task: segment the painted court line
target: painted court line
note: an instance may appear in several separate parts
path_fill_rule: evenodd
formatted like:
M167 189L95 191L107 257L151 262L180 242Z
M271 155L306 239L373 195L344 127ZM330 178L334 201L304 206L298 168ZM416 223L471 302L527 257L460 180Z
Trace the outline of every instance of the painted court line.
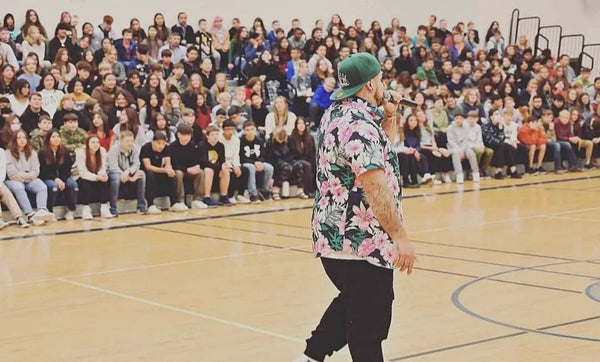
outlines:
M185 309L174 307L169 305L138 297L82 283L62 278L56 278L58 281L75 286L114 296L139 303L148 305L178 313L184 314L203 319L234 327L261 334L296 343L303 344L305 340L285 335L257 327L224 319L209 315Z

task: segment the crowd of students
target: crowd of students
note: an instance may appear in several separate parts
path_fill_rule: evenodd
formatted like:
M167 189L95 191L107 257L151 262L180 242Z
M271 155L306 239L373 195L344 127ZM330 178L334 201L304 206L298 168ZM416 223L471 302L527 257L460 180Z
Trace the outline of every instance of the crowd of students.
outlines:
M268 30L260 17L247 28L235 17L229 30L220 17L199 20L196 28L188 23L187 13L181 12L171 28L159 12L146 30L135 17L117 38L111 15L104 16L99 26L86 22L81 27L69 12L63 12L53 33L47 31L35 10L27 10L23 24L19 27L12 13L4 15L0 35L0 177L7 179L0 186L1 198L21 227L56 220L51 209L60 202L69 208L64 218L72 220L77 203L83 205L82 219L92 219L90 203L100 203L100 217L110 218L118 215L117 201L120 196L137 199L138 214L162 212L153 202L156 196L169 196L172 212L291 197L309 198L315 193L315 132L337 84L337 67L341 61L356 52L368 52L380 59L385 85L418 103L416 108L399 111L400 132L396 146L406 188L452 181L449 171L454 171L457 184L470 177L475 183L490 173L494 178L521 177L515 166L524 162L528 174L546 173L541 162L552 159L556 173L581 172L579 157L584 157L584 168L593 168L600 151L600 78L590 79L590 69L578 69L567 55L557 56L546 51L535 57L526 36L519 36L517 44L507 44L496 21L481 38L472 21L449 28L446 20L433 16L412 35L395 17L387 28L374 20L368 30L358 18L349 26L335 13L327 24L318 19L307 34L297 18L286 31L276 19ZM191 204L186 204L186 194L194 195ZM290 185L295 185L298 193L290 195ZM230 88L232 78L242 85Z

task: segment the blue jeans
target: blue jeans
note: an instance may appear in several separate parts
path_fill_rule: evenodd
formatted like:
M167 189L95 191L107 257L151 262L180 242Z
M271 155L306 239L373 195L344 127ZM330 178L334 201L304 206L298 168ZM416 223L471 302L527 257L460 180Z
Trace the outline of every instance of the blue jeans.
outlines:
M9 180L5 181L6 185L15 196L19 205L25 214L32 212L33 210L27 194L29 192L34 193L36 198L36 205L38 209L47 208L47 201L48 197L47 188L43 181L37 178L29 182L23 183L19 181Z
M121 182L120 178L122 173L113 172L109 172L110 188L110 210L113 215L118 215L117 204L118 199L119 195L119 189ZM145 173L142 172L142 177L136 181L136 185L137 207L138 210L146 210L145 195L145 188L146 180Z
M58 197L61 192L64 192L65 198L67 202L67 206L70 211L75 211L77 203L77 196L79 189L78 185L72 178L68 178L65 183L66 185L64 191L60 191L55 181L50 179L44 181L48 189L48 208L51 212L56 204Z
M548 142L547 147L552 153L554 160L555 165L555 169L563 169L561 151L566 152L569 168L578 167L579 163L576 155L570 143L566 141L558 141L556 142Z
M242 165L248 172L248 192L250 196L257 196L257 182L256 175L257 173L255 165L252 163L245 163ZM272 165L263 161L264 170L262 173L262 183L261 185L263 190L268 190L270 181L273 176L274 169Z

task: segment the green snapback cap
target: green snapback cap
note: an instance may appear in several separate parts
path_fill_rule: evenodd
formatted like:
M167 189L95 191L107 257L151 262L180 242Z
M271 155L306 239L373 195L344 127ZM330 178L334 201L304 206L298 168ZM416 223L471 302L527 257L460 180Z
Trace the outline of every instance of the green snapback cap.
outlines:
M379 62L374 56L369 53L356 53L343 60L338 66L338 80L341 87L334 92L330 97L332 101L340 100L353 95L363 87L368 82L381 72L381 66Z

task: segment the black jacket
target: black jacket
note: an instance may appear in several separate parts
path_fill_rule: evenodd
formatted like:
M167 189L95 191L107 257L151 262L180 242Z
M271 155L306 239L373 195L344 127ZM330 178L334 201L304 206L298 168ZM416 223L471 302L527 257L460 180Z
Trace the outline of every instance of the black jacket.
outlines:
M38 112L33 112L29 105L27 108L19 118L22 124L22 128L29 134L32 131L37 128L38 123L40 116L45 115L49 116L48 112L47 112L42 109Z
M193 144L194 143L190 141L186 146L182 146L178 140L168 146L169 148L169 153L171 157L172 166L174 170L180 170L186 172L187 168L196 166L201 164L201 159L199 151L198 146Z
M71 169L73 162L68 152L66 152L63 163L62 165L58 165L56 161L55 157L53 157L53 161L50 165L46 163L46 157L47 153L52 151L45 149L39 151L38 155L40 166L40 171L39 178L42 180L53 180L58 178L64 182L71 176Z

